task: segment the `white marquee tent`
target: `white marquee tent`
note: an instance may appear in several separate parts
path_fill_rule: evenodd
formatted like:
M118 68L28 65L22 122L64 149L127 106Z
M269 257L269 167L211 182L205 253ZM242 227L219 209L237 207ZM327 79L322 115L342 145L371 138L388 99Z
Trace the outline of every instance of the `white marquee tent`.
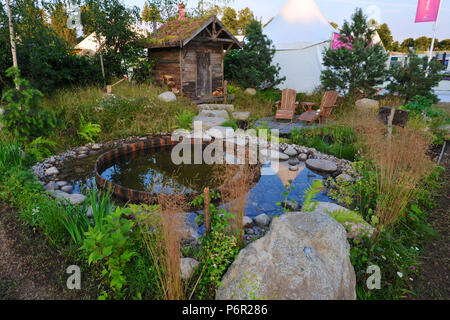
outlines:
M276 48L276 52L273 62L279 64L281 68L280 76L286 76L286 81L279 86L280 89L290 88L294 89L298 92L304 92L311 93L316 87L320 86L320 75L323 68L322 52L331 45L332 34L337 31L329 24L327 19L323 16L314 0L288 0L282 10L264 30L264 33L273 41Z

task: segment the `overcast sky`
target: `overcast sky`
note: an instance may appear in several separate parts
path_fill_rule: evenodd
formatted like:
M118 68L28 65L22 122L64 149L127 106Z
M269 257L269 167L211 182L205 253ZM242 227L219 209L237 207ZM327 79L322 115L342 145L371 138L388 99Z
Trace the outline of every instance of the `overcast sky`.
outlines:
M400 41L410 37L416 38L422 36L426 36L431 37L433 32L433 23L414 23L418 0L316 0L317 5L323 14L329 21L333 21L341 25L345 19L349 20L356 7L360 7L364 9L369 16L375 17L383 23L387 23L391 29L395 40ZM286 0L231 0L231 6L237 9L248 7L254 12L256 16L261 17L265 21L278 14L286 2ZM442 4L440 14L438 27L437 38L442 39L450 38L450 0L441 0ZM124 0L127 5L135 5L142 8L146 0ZM188 0L186 2L188 7L194 7L198 2L198 0Z

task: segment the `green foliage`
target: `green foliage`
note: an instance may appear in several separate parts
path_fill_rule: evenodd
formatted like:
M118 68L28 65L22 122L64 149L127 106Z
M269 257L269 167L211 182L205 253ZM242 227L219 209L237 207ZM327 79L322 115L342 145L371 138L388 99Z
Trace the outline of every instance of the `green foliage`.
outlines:
M39 162L46 158L51 156L52 155L52 151L56 144L57 143L53 141L42 137L38 137L28 144L26 148L25 149L26 155L30 157L34 160Z
M310 129L302 129L294 128L291 133L291 141L296 144L308 147L312 147L321 152L352 161L354 161L356 156L357 150L356 144L357 140L356 134L352 128L339 125L326 126L326 127Z
M86 121L84 117L80 112L80 128L78 132L78 135L85 140L92 143L95 143L94 138L98 136L101 132L101 128L100 125L91 123L92 122L86 122Z
M197 272L199 275L198 285L196 290L198 299L213 299L220 284L222 277L228 268L235 259L239 251L239 242L237 237L230 233L230 221L235 217L223 209L218 210L211 203L211 233L203 235L200 241L202 256Z
M15 82L21 90L11 89L5 92L2 99L7 103L4 109L4 113L1 119L4 124L6 129L19 141L24 142L28 142L38 137L44 136L48 136L52 130L56 129L58 124L56 116L54 112L48 111L41 108L41 101L43 94L39 91L31 88L28 81L18 77L19 71L13 67L7 70L8 77L15 77Z
M183 112L177 115L176 118L177 123L176 128L187 129L185 130L190 130L192 125L193 119L195 118L195 114L192 112L188 110L183 110Z
M63 224L66 229L75 245L80 246L82 245L85 238L85 232L87 232L90 225L89 217L88 219L87 214L88 209L84 206L74 206L67 202L62 204L61 208L63 213L60 218Z
M433 92L433 88L437 86L443 77L439 73L444 67L435 58L430 62L428 62L428 57L419 57L414 50L410 50L403 67L401 64L393 65L389 71L390 75L390 82L386 88L393 93L397 93L400 97L404 98L406 103L410 102L412 98L418 95L423 96L436 102L438 101L437 97Z
M310 212L314 211L318 203L317 201L313 200L321 191L322 187L323 189L323 184L321 180L314 180L313 184L306 190L304 195L302 211L305 212Z
M253 21L246 27L247 40L244 46L243 50L231 50L224 60L225 77L230 80L234 81L243 87L249 87L265 89L274 87L283 82L286 78L279 78L279 74L280 66L271 64L276 50L272 47L272 41L263 34L261 24L257 21Z
M24 154L19 144L15 143L0 143L0 172L2 174L12 167L22 167L24 160Z
M346 222L350 222L358 224L361 223L366 223L365 221L357 212L345 209L340 209L342 210L336 210L331 212L327 212L330 216L331 217L341 224Z
M101 223L102 228L97 226L89 227L89 231L85 233L86 238L81 249L87 258L89 265L96 264L100 266L102 277L107 277L115 298L124 298L123 288L127 283L127 278L125 272L127 265L136 253L133 248L133 243L130 239L134 225L134 221L129 218L129 211L117 208L103 218ZM99 299L106 299L109 295L105 292Z
M409 111L410 116L425 116L433 119L437 119L442 120L449 123L450 119L445 112L441 110L436 108L432 108L433 100L430 99L424 96L416 95L411 99L409 103L399 108L400 109Z
M351 46L351 50L345 46L337 49L328 48L323 55L325 69L322 71L321 78L323 87L328 90L337 90L350 96L358 95L371 96L376 93L376 86L383 84L386 77L385 65L388 59L388 55L384 51L383 47L379 44L373 44L372 37L375 31L368 26L367 18L363 13L362 9L358 8L352 16L352 22L345 21L339 32L341 36L340 40L345 44Z
M231 119L230 119L226 121L221 125L224 127L230 127L234 129L235 131L239 129L238 125L236 121L237 120Z
M277 205L282 207L284 213L289 212L291 211L288 206L289 202L293 204L296 204L296 201L294 199L288 200L288 198L292 191L296 188L292 186L293 182L293 180L288 180L289 184L284 187L282 195L283 195L284 199L284 201L282 202L278 202Z

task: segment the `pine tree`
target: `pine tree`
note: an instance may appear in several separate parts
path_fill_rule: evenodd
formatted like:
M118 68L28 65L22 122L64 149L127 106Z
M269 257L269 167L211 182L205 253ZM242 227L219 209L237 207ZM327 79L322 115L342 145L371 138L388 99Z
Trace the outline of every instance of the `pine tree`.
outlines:
M371 96L377 91L375 86L382 84L386 77L386 72L385 68L388 57L383 48L380 44L373 44L374 29L369 28L366 17L363 13L362 9L358 8L352 17L351 23L345 21L340 31L340 40L346 45L337 49L327 49L323 55L324 65L328 68L322 72L321 77L322 84L325 89L332 90L337 90L350 96L360 95L361 96ZM351 49L346 47L351 45Z
M234 81L244 87L251 87L263 89L271 88L283 82L286 78L279 78L279 74L280 66L271 64L275 53L271 40L267 36L263 34L261 24L257 21L253 20L247 27L247 40L244 46L243 50L231 50L229 54L225 57L225 75L227 79Z
M394 93L396 93L405 99L405 103L409 102L414 96L419 95L429 98L436 102L438 101L437 96L432 93L432 88L437 87L443 76L438 73L445 68L434 58L429 64L427 56L423 57L419 57L416 53L414 49L410 49L409 54L404 66L400 65L393 65L390 70L391 78L387 89Z

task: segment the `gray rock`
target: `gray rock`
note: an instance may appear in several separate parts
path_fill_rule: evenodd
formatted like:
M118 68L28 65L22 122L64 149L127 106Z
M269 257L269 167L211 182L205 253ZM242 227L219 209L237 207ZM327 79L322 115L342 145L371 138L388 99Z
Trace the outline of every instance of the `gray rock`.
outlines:
M78 148L78 151L81 153L85 153L89 152L89 148L85 146L82 146Z
M250 217L246 216L244 216L243 219L243 224L244 228L251 228L253 225L253 221Z
M370 99L365 98L357 101L356 101L355 105L357 109L362 110L367 110L374 111L378 109L380 105L378 101Z
M79 159L84 159L88 157L88 154L87 154L81 153L83 154L80 154L76 157Z
M49 191L48 193L49 195L57 200L70 201L70 194L68 194L62 191L58 190L54 191Z
M272 299L285 300L352 300L356 298L356 276L349 257L350 248L344 227L324 213L303 213L297 212L285 214L273 220L270 230L264 237L252 243L241 251L222 279L222 285L218 290L216 299L221 300Z
M326 160L318 159L309 159L306 161L306 165L309 169L327 173L332 173L338 170L337 166L334 162Z
M91 149L95 151L99 151L102 147L102 145L98 144L93 144L91 148Z
M304 153L302 153L298 156L298 160L304 162L308 159L308 155Z
M68 185L68 182L64 181L57 181L56 184L60 187L62 187Z
M45 170L45 175L48 176L55 175L59 174L59 170L55 167L51 167Z
M180 260L180 264L181 278L185 280L189 280L193 275L195 271L199 264L199 262L194 259L190 258L183 258Z
M61 191L65 192L69 194L71 194L73 192L74 188L74 187L70 185L66 185L62 187L61 186Z
M243 92L249 95L253 95L252 96L256 95L257 91L256 89L252 88L248 88Z
M0 116L4 114L4 109L0 108Z
M250 116L250 112L234 112L232 115L235 120L246 121L248 120Z
M264 227L266 227L270 225L270 218L265 214L261 214L254 218L254 220L257 226Z
M200 117L213 118L220 118L229 119L229 115L227 111L223 110L204 110L200 112L198 116Z
M292 166L295 166L299 164L300 163L299 160L296 159L292 159L288 161L288 164Z
M173 102L177 101L177 97L176 96L173 92L168 91L163 93L158 96L158 99L165 102Z
M284 153L291 157L297 156L298 152L297 150L290 146L285 150L284 149Z
M46 191L52 191L57 190L59 189L59 185L53 181L50 182L44 187Z
M298 166L290 166L289 169L290 171L295 172L299 170Z
M338 181L341 180L347 182L354 182L354 180L350 175L343 173L336 177L337 182Z
M198 105L197 107L199 111L208 110L225 110L231 112L235 111L234 110L234 105L230 104L200 104L202 105Z
M207 130L211 128L216 126L220 126L228 120L224 118L210 117L196 116L193 121L194 122L201 122L202 131L203 130Z
M73 194L71 195L70 196L70 203L73 205L79 205L84 203L87 197L81 194Z
M93 218L93 210L92 206L90 206L87 211L86 214L88 218Z

